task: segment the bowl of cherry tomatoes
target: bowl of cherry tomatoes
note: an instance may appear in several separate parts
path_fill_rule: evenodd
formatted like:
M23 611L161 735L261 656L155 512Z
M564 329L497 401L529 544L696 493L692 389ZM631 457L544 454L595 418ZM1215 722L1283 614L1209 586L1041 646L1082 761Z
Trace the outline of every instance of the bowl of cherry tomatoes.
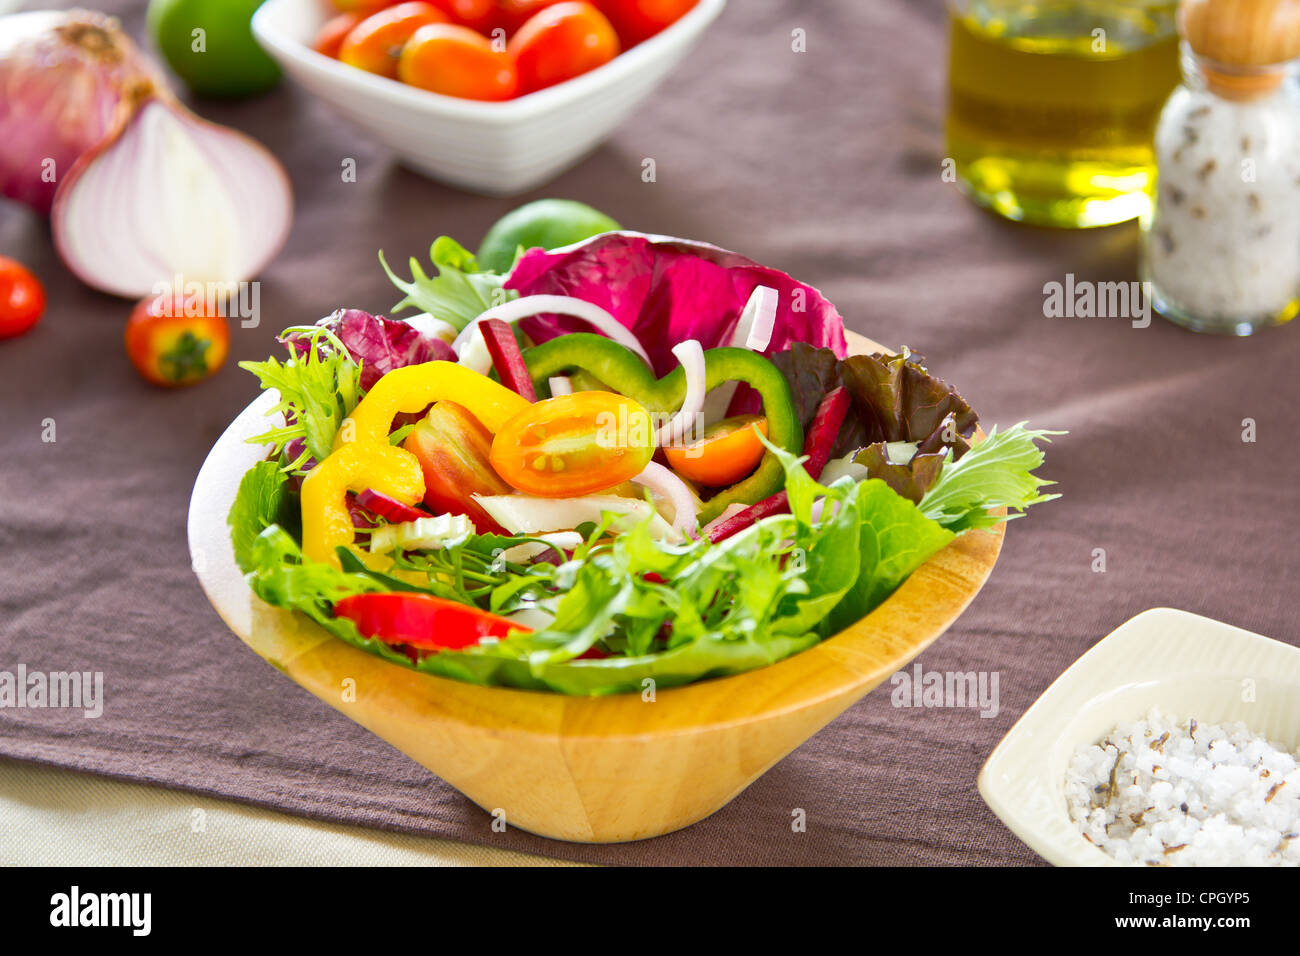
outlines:
M253 31L259 42L290 76L420 172L457 186L498 196L520 193L551 179L592 151L646 98L692 48L727 0L339 0L267 0L253 17Z

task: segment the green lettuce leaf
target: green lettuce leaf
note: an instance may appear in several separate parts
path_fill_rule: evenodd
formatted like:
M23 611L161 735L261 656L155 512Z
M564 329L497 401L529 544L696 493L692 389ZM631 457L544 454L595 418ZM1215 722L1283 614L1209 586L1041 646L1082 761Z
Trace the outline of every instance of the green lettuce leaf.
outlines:
M252 571L259 565L254 556L255 541L267 527L286 520L289 500L287 485L288 479L274 461L264 461L258 463L244 475L227 518L231 531L232 544L236 563L244 573Z
M310 459L323 460L332 450L334 438L343 421L353 410L361 397L360 370L345 347L330 330L315 325L286 330L285 334L298 333L308 337L309 348L282 363L273 358L261 362L241 361L238 366L257 376L263 389L276 389L280 400L267 414L284 413L286 425L248 439L251 444L273 443L275 455L290 449L289 470L301 470Z
M1065 432L1027 429L1022 421L1003 432L994 427L985 438L959 459L946 461L937 482L926 494L919 506L922 513L955 532L992 526L1006 519L989 513L991 509L1006 508L1014 513L1007 517L1019 517L1028 506L1059 498L1059 494L1044 494L1039 490L1054 483L1031 473L1043 463L1044 455L1037 442L1051 442L1051 437Z
M430 250L430 258L435 270L435 277L428 276L416 258L411 257L409 261L412 277L410 281L402 280L391 270L381 250L379 257L382 266L389 278L406 296L393 307L392 312L415 308L462 330L475 318L488 309L518 297L518 293L503 288L504 277L495 273L481 270L474 255L450 238L442 235L433 243Z

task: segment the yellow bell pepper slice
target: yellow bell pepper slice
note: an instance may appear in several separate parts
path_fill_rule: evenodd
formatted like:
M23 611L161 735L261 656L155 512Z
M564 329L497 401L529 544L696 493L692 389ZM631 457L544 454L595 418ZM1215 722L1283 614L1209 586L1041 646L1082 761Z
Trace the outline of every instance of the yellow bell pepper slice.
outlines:
M435 401L451 400L469 411L494 435L506 421L530 405L526 399L486 376L453 362L435 361L396 369L385 374L371 389L344 422L335 438L335 448L350 442L386 442L396 414L419 412Z
M417 458L403 449L388 444L385 438L377 442L352 442L333 452L308 473L301 487L302 531L302 551L305 558L341 567L335 547L352 545L355 531L345 500L346 492L372 489L408 505L413 505L424 497L425 488L422 469Z

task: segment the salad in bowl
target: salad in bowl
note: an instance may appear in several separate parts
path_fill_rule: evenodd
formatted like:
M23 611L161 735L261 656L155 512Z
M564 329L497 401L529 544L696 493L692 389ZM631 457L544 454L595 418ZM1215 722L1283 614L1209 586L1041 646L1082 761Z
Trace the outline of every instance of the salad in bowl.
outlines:
M285 356L242 365L277 395L273 427L253 439L268 451L244 476L228 518L235 560L254 594L273 606L301 613L340 639L401 667L472 683L585 696L639 692L749 671L797 654L838 633L879 606L923 563L959 535L992 526L1052 497L1035 474L1052 433L1020 425L983 432L970 405L910 351L850 355L842 318L822 294L785 274L709 244L614 231L562 249L521 251L506 275L481 269L474 257L447 236L432 244L433 276L412 259L410 281L383 265L404 295L392 319L351 308L281 334Z

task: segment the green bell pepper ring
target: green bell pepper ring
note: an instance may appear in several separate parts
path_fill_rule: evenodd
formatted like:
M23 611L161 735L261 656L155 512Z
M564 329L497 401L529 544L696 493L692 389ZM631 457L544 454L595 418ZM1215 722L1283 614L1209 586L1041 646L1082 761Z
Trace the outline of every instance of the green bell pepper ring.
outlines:
M571 333L525 350L523 357L536 388L543 390L549 377L581 371L604 383L607 387L640 403L651 413L670 414L680 409L686 393L686 375L680 366L658 380L640 357L619 343L592 333ZM803 434L789 385L776 366L757 352L735 347L722 347L704 351L707 391L732 380L749 384L761 397L770 443L796 456L802 452ZM784 488L785 471L773 453L767 451L755 471L737 483L719 491L705 503L700 515L702 524L714 519L733 503L751 505Z

